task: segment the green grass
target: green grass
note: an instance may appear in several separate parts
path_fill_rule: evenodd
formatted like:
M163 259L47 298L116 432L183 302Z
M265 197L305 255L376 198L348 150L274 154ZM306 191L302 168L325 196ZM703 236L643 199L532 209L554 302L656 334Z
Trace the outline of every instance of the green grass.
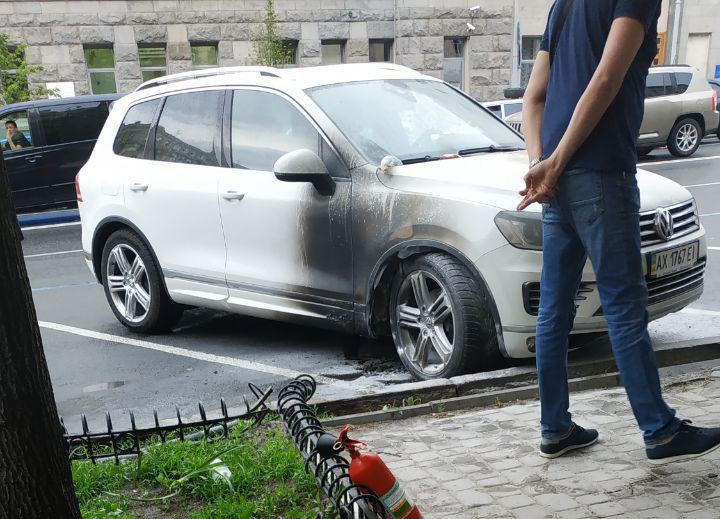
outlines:
M180 442L150 446L139 462L132 461L117 465L110 463L93 465L89 462L73 462L73 478L84 519L276 519L280 517L288 519L314 519L318 512L326 512L326 505L312 477L305 473L302 460L292 444L277 427L269 426L242 434L233 433L228 441L184 443ZM234 448L219 456L231 473L228 481L213 475L206 467L218 454L230 448Z

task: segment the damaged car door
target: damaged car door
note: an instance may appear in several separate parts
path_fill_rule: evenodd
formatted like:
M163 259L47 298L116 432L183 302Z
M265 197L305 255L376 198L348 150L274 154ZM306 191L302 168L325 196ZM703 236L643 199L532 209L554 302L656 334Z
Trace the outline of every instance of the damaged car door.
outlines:
M234 89L232 93L232 104L226 111L224 129L232 167L224 170L219 185L220 210L227 250L226 279L229 291L229 306L245 314L268 318L278 318L343 330L352 330L352 261L350 231L351 182L347 170L313 123L291 99L274 91L258 89ZM276 173L276 161L290 168Z

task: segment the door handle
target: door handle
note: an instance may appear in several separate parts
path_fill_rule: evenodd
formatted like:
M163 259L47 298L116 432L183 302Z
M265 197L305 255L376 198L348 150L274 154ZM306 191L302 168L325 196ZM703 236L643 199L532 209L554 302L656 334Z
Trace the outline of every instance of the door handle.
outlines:
M31 164L35 164L39 160L40 156L35 155L37 156L26 157L25 160L27 163Z
M139 182L135 182L131 184L130 184L129 188L131 191L138 192L142 192L147 191L148 187L149 187L148 184L144 184Z
M243 199L245 195L244 193L240 193L236 191L227 191L222 194L223 198L229 201L236 200L241 200Z

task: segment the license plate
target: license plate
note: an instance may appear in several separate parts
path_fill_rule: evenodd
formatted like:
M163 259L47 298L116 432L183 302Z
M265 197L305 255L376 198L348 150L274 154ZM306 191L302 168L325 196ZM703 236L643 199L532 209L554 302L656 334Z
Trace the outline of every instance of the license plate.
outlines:
M699 242L695 242L684 246L652 253L650 261L650 277L657 278L684 270L693 266L696 262L698 258L699 246Z

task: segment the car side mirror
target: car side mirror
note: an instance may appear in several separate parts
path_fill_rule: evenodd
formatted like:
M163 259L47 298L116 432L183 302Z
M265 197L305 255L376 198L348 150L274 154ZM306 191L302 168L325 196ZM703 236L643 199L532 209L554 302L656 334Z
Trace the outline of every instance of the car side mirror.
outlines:
M282 181L291 182L307 182L312 183L320 194L330 196L334 193L335 184L321 158L315 153L308 149L299 149L287 153L282 156L275 162L274 167L275 177Z

